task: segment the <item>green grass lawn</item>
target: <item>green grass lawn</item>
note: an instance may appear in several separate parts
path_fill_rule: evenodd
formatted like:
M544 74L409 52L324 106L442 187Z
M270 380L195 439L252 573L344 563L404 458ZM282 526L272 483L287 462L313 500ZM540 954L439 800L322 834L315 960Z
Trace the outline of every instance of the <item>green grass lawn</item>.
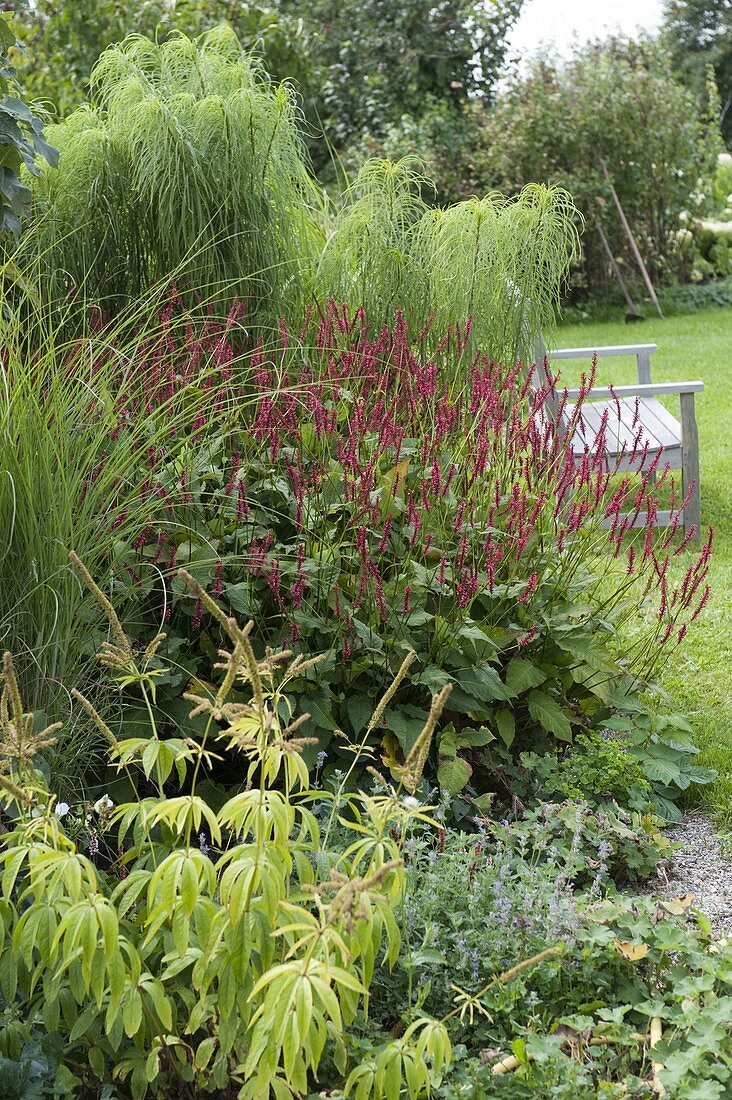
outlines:
M697 399L701 463L702 521L715 527L716 539L711 571L712 597L705 611L666 666L660 679L678 709L685 712L694 726L702 752L698 762L716 768L720 774L715 785L700 789L702 802L720 816L725 827L732 827L732 309L719 309L663 320L655 318L633 326L622 322L585 323L561 327L556 337L556 346L599 346L643 342L659 345L651 361L653 381L702 380L706 389ZM600 359L597 384L625 384L636 381L634 358ZM586 365L577 360L561 364L566 381L573 385ZM670 398L666 403L678 417L678 399Z

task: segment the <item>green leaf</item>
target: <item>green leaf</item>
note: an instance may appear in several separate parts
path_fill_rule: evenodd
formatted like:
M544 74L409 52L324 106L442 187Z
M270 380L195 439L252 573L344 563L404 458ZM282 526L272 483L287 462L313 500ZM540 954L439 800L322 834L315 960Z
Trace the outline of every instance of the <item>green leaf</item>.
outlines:
M499 700L506 701L512 696L502 681L496 669L483 665L456 673L456 678L461 688L472 697L484 703Z
M236 584L230 584L226 585L224 591L225 597L231 608L239 614L248 618L256 615L259 609L257 603L256 597L252 591L252 585L248 582L241 582Z
M452 678L449 674L436 666L430 666L427 667L411 679L413 683L422 684L429 688L432 694L437 694L446 684L451 682Z
M561 740L572 741L572 727L565 713L555 699L545 692L533 689L528 698L529 711L532 718L539 723L544 730L552 734Z
M514 713L507 709L502 709L495 712L494 720L501 739L507 748L510 748L515 737L516 729L516 723Z
M456 795L465 787L472 775L472 767L464 758L460 757L444 758L439 762L437 775L440 788L451 795Z
M404 704L397 708L388 707L384 715L384 723L389 730L395 734L404 753L408 754L423 728L428 717L428 711L406 704Z
M546 680L546 675L532 662L525 659L518 658L510 661L506 669L505 680L506 686L513 698L531 689L538 686Z
M641 758L641 765L644 773L648 779L668 785L672 784L683 787L683 776L676 762L654 755Z
M130 1039L139 1031L142 1021L142 1002L140 994L137 989L130 990L130 992L123 1005L123 1022L125 1032Z
M380 636L373 631L369 626L357 618L353 617L352 622L354 630L359 639L363 642L367 650L374 651L382 653L384 649L384 644Z
M352 695L346 701L346 708L352 727L354 734L358 735L364 730L374 711L377 702L369 697L358 695Z
M457 743L458 747L483 747L494 741L495 737L487 727L482 726L478 728L464 727L457 735Z

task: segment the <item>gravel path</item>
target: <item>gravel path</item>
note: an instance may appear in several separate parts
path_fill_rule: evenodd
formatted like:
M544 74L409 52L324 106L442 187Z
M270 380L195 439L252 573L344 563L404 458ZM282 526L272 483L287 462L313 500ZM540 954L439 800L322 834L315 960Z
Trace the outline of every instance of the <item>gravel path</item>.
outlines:
M695 905L709 917L716 938L732 935L732 863L722 855L719 838L709 818L702 813L691 815L667 831L669 838L683 845L669 861L660 865L658 875L647 883L648 893L668 899L690 893L694 895Z

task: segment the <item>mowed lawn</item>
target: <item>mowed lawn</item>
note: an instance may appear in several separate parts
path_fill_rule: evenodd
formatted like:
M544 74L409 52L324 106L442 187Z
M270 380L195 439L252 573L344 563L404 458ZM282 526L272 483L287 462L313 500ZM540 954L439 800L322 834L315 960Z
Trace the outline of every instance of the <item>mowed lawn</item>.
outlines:
M660 678L676 709L686 712L695 729L701 754L698 762L717 769L720 776L714 785L697 790L703 804L718 815L723 828L732 828L732 309L720 309L662 320L657 318L630 325L623 322L578 324L561 327L555 338L555 347L594 347L643 342L659 345L651 361L653 381L703 380L706 391L696 397L700 442L702 506L702 522L714 526L716 538L710 578L713 593L708 606L666 665ZM635 359L600 359L597 385L635 383ZM567 383L574 385L587 365L575 360L560 364ZM678 417L678 397L665 402Z

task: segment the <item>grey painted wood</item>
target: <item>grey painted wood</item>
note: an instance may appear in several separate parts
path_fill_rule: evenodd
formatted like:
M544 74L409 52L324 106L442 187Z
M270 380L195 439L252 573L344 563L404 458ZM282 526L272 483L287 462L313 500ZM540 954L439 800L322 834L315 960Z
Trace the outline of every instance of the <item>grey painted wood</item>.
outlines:
M584 358L591 360L595 355L599 358L634 355L644 352L651 354L657 350L657 344L635 344L612 346L555 349L547 353L550 360L557 359Z
M677 383L652 383L650 357L658 349L656 344L635 344L589 348L565 348L547 352L541 342L541 355L551 361L555 359L586 359L635 355L637 363L638 385L594 388L583 404L582 413L572 441L573 454L581 456L587 448L594 449L604 410L608 411L606 434L606 465L609 470L638 473L662 451L661 465L681 470L683 494L690 499L684 511L660 511L654 521L657 526L669 525L676 514L687 532L694 524L699 531L701 522L698 430L695 413L695 394L703 392L704 384L700 380ZM681 417L680 421L656 398L676 394L680 397ZM564 413L565 426L571 418L576 400L582 395L578 388L567 391L569 400ZM639 426L643 429L637 453L632 458L632 449ZM647 520L644 514L637 519L635 526L643 526ZM643 463L643 447L648 442L647 458Z
M656 406L663 407L653 399L639 401L637 420L635 402L627 400L619 402L585 402L572 442L573 454L580 456L586 448L594 451L604 412L608 412L606 431L606 451L609 459L621 459L618 470L639 470L644 446L648 444L647 461L651 461L659 450L663 449L663 465L667 461L672 468L680 468L682 459L681 425L668 414L668 420L656 416ZM571 419L575 406L569 404L565 412L565 424ZM633 458L633 446L640 430L641 434ZM674 424L673 430L668 421Z
M704 382L696 381L677 383L655 383L643 385L634 385L593 388L589 397L590 401L603 398L611 398L616 395L620 398L637 396L646 397L702 392L704 388ZM569 389L568 394L570 399L577 399L582 391L578 389Z
M690 490L691 495L685 510L685 531L693 525L700 531L701 517L700 474L698 432L695 413L695 401L693 392L682 392L680 397L681 405L682 449L683 453L682 482L684 498Z
M664 527L668 526L672 523L675 516L678 516L679 523L683 528L684 522L684 514L682 510L659 510L655 518L654 527ZM642 512L635 518L631 526L633 528L642 528L646 526L647 518L646 514ZM612 519L602 520L600 527L608 530L614 524ZM629 517L632 513L620 513L618 518L621 522Z
M638 350L636 357L637 363L637 374L639 384L650 384L652 380L650 368L650 350L643 348Z
M647 427L663 448L673 448L681 445L682 440L681 425L663 405L654 398L638 399L624 398L623 403L629 410L631 414L631 424L635 416L635 401L638 400L638 422Z

